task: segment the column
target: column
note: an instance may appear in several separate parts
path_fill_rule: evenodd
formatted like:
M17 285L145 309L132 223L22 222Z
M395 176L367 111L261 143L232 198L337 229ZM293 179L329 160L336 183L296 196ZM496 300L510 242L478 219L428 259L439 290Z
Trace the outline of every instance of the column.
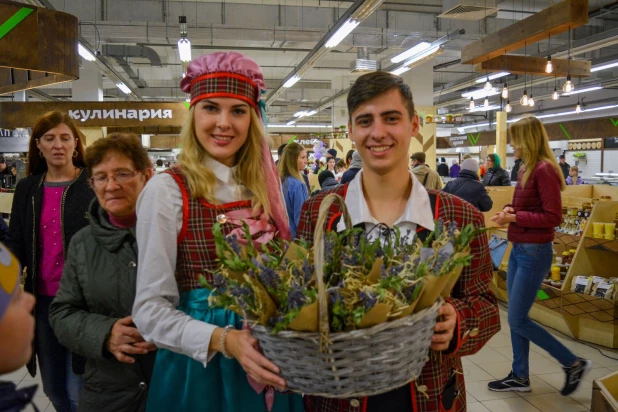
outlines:
M506 148L507 142L507 113L501 111L496 113L496 153L500 158L502 163L502 167L506 169L507 161L506 163L507 152Z
M72 101L86 101L90 102L103 101L103 81L102 76L95 64L82 59L80 70L80 78L72 83ZM107 134L107 129L103 127L95 128L80 128L80 130L85 136L84 146L90 144Z
M411 89L415 105L415 109L421 120L421 126L419 134L411 139L411 143L408 151L410 156L415 152L424 152L426 156L426 163L432 170L436 170L436 123L425 124L424 120L427 115L431 115L435 117L436 109L433 105L433 70L434 60L431 60L402 74L402 77Z

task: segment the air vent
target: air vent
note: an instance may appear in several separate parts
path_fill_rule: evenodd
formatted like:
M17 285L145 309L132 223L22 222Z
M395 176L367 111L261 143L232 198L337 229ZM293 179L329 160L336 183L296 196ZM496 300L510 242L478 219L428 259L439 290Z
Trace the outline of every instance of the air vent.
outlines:
M477 21L489 16L500 10L496 7L488 7L479 5L465 4L459 4L454 7L446 11L438 16L438 17L442 18L464 20Z
M378 66L377 61L373 60L361 59L357 59L351 62L350 67L352 73L357 73L370 72L378 70Z

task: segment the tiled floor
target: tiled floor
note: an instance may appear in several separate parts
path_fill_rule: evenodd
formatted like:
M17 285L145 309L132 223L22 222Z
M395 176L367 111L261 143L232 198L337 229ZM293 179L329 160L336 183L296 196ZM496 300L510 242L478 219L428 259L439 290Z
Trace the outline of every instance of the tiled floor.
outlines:
M560 396L559 391L563 384L564 374L559 364L545 352L536 345L531 345L530 362L532 393L506 393L492 392L487 389L487 383L491 380L505 377L511 369L512 352L510 338L510 331L507 323L506 312L501 309L502 330L476 355L463 358L464 372L467 390L468 412L573 412L588 411L590 407L593 380L618 369L618 361L603 356L596 349L558 334L560 340L577 355L590 359L593 363L591 372L586 376L586 380L575 393L568 397ZM40 372L34 380L23 367L18 371L1 377L2 380L16 382L20 387L38 383L39 387L35 403L41 412L56 412L41 389ZM603 349L603 352L612 357L618 359L618 351ZM32 407L25 410L31 412Z

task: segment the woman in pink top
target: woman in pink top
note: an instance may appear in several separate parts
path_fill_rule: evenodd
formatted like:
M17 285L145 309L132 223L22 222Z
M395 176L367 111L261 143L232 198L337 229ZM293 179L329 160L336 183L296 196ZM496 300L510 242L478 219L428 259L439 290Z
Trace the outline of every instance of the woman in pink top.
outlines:
M33 355L27 366L33 378L37 372L36 362L38 358L44 391L57 412L75 411L83 382L78 375L83 374L84 363L83 358L74 357L58 341L49 323L49 307L57 292L70 239L75 233L88 224L88 207L94 195L87 182L87 175L83 172L84 162L83 136L69 116L59 112L50 112L38 119L33 128L29 145L27 177L18 183L15 191L10 224L8 246L27 269L25 290L35 295L37 302L35 309L36 330L33 346Z

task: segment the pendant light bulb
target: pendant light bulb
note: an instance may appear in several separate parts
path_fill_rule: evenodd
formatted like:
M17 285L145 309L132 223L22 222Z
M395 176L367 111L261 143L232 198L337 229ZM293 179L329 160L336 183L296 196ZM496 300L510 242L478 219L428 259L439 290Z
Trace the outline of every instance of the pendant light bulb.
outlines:
M512 105L511 107L510 102L508 99L505 107L505 109L504 107L505 112L509 113L512 112Z
M487 77L487 80L484 86L484 90L486 91L490 91L494 88L493 87L491 83Z
M469 110L474 110L475 108L475 106L474 101L472 97L470 97L469 108Z
M575 88L571 80L571 77L569 73L567 76L567 79L563 87L563 92L568 93L572 92Z
M528 97L527 92L528 91L524 90L522 98L520 100L520 104L524 106L528 105Z
M554 92L552 94L552 99L554 100L558 100L559 98L559 94L556 87L555 86Z
M489 101L487 97L486 97L484 101L484 108L488 108L489 106Z
M579 99L575 110L576 113L581 113L582 111L581 104L580 106L580 102Z
M505 81L502 92L502 97L503 99L507 99L509 95L508 87L506 82Z
M545 70L546 73L549 74L553 72L553 67L550 54L549 56L548 54Z
M534 107L535 103L534 99L532 95L533 94L531 94L528 100L528 106L533 107Z

